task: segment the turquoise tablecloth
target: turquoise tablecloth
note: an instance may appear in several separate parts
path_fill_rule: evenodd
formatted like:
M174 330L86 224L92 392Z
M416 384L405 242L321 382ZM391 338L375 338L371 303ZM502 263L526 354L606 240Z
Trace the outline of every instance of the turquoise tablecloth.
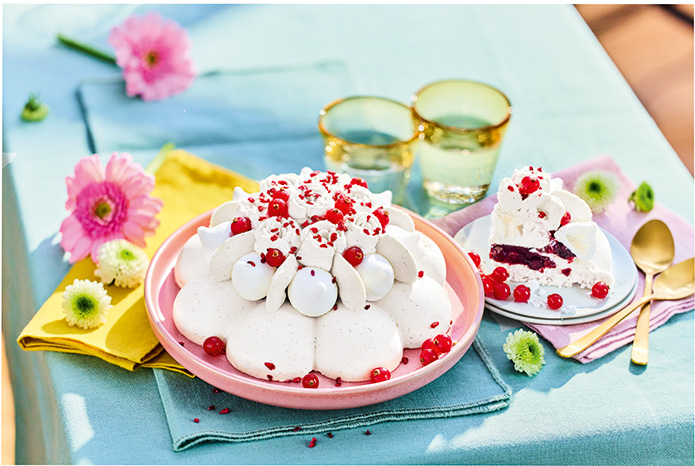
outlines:
M95 81L114 79L114 68L54 45L53 34L61 31L105 47L108 28L134 11L148 11L150 6L4 6L3 151L15 154L3 171L3 327L16 399L18 462L123 463L507 463L684 464L693 462L693 313L678 316L652 334L650 364L646 369L630 366L628 347L585 366L561 359L548 351L546 368L533 380L514 372L500 348L512 323L485 316L479 336L514 395L510 408L485 415L379 424L367 438L360 429L346 430L313 450L306 448L306 438L296 436L232 444L207 444L175 454L153 372L145 369L131 374L89 357L52 353L24 353L11 343L37 307L50 294L68 269L54 236L64 216L65 178L78 158L91 152L90 143L103 152L131 149L138 161L146 164L158 149L159 139L107 131L112 140L91 139L77 92ZM188 27L199 72L302 66L318 62L339 62L347 68L355 92L382 95L403 101L424 83L451 76L483 80L504 89L516 108L491 189L513 167L531 163L552 172L602 153L610 153L634 182L650 181L659 201L693 222L693 182L684 168L572 6L219 6L161 6L154 7ZM313 117L305 112L302 119L287 121L281 138L229 139L213 133L202 140L187 140L184 148L257 179L276 170L263 162L269 153L283 166L303 165L321 159L318 135L305 130ZM22 124L17 118L28 92L37 91L52 107L50 118L38 125Z

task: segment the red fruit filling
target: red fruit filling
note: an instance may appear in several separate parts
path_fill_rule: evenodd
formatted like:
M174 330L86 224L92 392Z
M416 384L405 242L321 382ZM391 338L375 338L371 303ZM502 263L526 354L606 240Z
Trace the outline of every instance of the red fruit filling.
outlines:
M231 236L249 231L252 229L250 218L246 217L237 217L232 220L231 226Z
M530 290L527 286L523 285L518 285L514 290L513 294L515 302L520 302L525 303L529 301L530 295Z
M549 308L555 310L557 310L561 308L563 304L563 299L560 294L555 293L550 295L547 298L547 303Z
M308 446L310 448L314 448L317 442L317 439L314 437L313 436Z
M548 258L532 251L530 249L518 246L496 244L491 247L490 254L490 258L498 262L509 264L521 264L526 266L533 270L541 271L546 268L556 268L555 262Z
M591 295L596 298L600 299L604 299L608 295L609 291L609 286L605 282L599 281L593 285Z
M363 260L364 256L363 252L360 247L355 246L351 246L353 247L348 248L343 252L343 256L347 261L349 263L354 267L358 266Z
M391 374L389 370L383 367L378 367L373 369L370 375L370 379L372 383L387 381L391 378Z
M221 354L224 352L225 346L224 342L219 337L215 336L211 336L206 339L203 344L203 348L206 353L212 356L216 356Z

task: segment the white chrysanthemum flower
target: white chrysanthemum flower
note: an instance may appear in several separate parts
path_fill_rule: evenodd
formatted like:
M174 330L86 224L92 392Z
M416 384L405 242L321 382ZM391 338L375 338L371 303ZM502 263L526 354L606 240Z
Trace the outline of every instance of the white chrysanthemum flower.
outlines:
M123 239L116 239L103 244L99 249L97 254L98 258L97 268L94 274L105 284L115 283L116 286L134 288L143 282L149 262L148 258L144 251L131 243Z
M513 361L515 370L521 372L525 372L528 376L532 376L538 373L545 363L544 356L544 349L535 333L520 329L513 333L509 333L503 348L508 358Z
M72 285L68 285L63 293L63 300L62 307L65 314L67 323L72 326L77 326L85 329L89 329L98 327L106 322L107 311L112 307L110 297L101 283L88 280L83 280L75 279Z

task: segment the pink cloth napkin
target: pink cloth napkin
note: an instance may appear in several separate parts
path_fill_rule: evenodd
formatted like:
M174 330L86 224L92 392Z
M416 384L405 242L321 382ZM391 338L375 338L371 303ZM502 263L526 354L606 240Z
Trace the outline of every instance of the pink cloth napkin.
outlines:
M673 212L656 203L652 211L646 214L637 212L628 204L627 199L634 190L634 186L625 176L610 156L605 155L597 157L565 170L559 171L553 175L563 179L566 188L571 188L579 176L587 171L602 170L615 174L621 185L615 201L602 213L594 215L595 222L614 236L629 250L633 236L642 225L652 219L659 219L668 225L673 234L675 246L675 256L674 263L693 257L693 240L695 233L692 225ZM601 357L633 341L639 311L635 311L585 351L574 357L583 364ZM582 324L559 326L523 323L547 339L556 348L560 348L581 337L603 322L602 320ZM453 236L462 227L475 219L490 214L498 196L493 195L478 203L433 222ZM670 319L673 315L693 310L695 302L692 296L678 301L660 301L652 303L650 326L650 330L654 330ZM640 271L638 275L638 285L635 301L642 296L644 285L644 274Z

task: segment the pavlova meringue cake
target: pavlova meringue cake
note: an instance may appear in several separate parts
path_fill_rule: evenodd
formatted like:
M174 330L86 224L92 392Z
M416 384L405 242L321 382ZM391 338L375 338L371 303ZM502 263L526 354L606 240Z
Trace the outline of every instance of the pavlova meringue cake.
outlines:
M569 287L575 285L590 289L600 281L610 286L614 283L611 274L612 253L607 237L592 220L592 213L585 201L563 188L563 180L551 177L540 168L527 167L521 170L515 170L511 178L505 178L501 181L498 193L498 199L491 216L490 251L489 256L495 266L503 266L508 270L510 281L519 282L536 281L542 285Z
M209 227L203 227L184 245L175 267L175 280L181 288L173 306L173 320L178 329L188 340L205 347L215 337L233 367L253 377L277 381L305 380L313 370L342 381L364 381L395 369L402 361L404 348L419 347L427 340L446 333L451 323L451 305L445 288L446 266L442 253L432 240L414 229L412 217L391 206L391 192L373 194L362 180L341 174L303 169L300 174L273 175L260 182L260 192L249 194L237 187L232 200L218 207L212 214Z

